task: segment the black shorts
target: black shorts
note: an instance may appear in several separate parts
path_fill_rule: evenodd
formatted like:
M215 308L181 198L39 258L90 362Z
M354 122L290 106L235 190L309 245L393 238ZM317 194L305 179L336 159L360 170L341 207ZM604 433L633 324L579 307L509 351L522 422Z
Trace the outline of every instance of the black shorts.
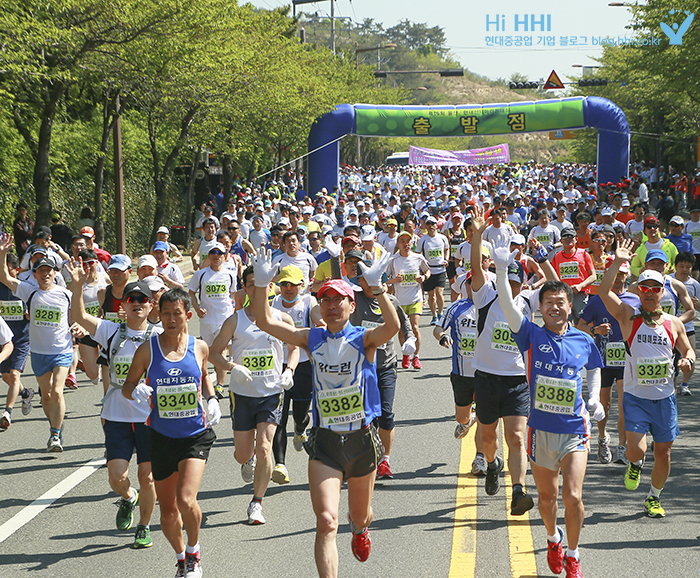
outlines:
M99 365L108 367L109 366L109 362L105 354L104 349L98 356L96 363Z
M450 379L453 391L455 406L462 407L470 406L474 400L475 382L475 378L463 376L453 373L450 374Z
M149 427L149 446L151 458L151 468L155 482L165 480L178 470L178 466L181 461L192 458L207 460L212 446L216 439L216 433L210 428L194 436L183 438L172 438L159 433Z
M454 261L449 261L446 267L446 275L448 279L452 279L457 276L456 270L456 266Z
M616 384L617 380L622 380L624 376L624 367L603 367L601 370L601 388L607 388L611 387Z
M446 279L446 272L436 274L432 274L428 279L423 282L423 291L431 291L438 287L444 288Z
M695 261L692 268L693 271L700 271L700 254L695 254Z
M233 431L246 431L255 430L260 423L272 423L278 425L281 420L284 397L282 393L264 397L249 397L230 392L232 424Z
M76 338L76 343L87 346L92 347L99 347L99 343L94 340L90 335L86 335L85 337L81 338Z
M130 460L135 449L137 456L137 463L150 462L150 441L149 427L142 423L114 422L116 421L104 420L103 429L105 435L106 457L107 461L117 459Z
M337 433L326 428L316 427L312 428L304 445L310 460L318 460L330 467L343 473L344 480L354 477L361 477L372 473L384 455L384 448L374 425L370 426L356 431Z
M488 425L496 422L499 418L509 416L529 416L530 400L529 387L526 376L500 376L476 370L475 375L475 396L477 417L481 423Z
M313 387L312 380L312 366L310 361L305 361L298 364L294 372L294 384L288 392L290 399L298 401L310 401L312 398L312 391Z

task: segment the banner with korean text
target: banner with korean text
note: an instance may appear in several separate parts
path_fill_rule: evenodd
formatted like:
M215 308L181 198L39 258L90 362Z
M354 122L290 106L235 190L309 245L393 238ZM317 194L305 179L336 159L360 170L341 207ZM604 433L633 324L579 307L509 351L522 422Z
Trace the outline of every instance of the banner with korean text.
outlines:
M509 149L507 143L485 148L459 151L452 151L423 148L410 146L409 159L409 165L451 166L456 165L484 165L510 162Z

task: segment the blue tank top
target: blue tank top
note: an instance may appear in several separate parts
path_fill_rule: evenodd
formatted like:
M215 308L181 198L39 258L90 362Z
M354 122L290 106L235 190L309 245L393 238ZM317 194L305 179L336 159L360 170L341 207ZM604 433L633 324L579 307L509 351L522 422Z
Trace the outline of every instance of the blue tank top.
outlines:
M151 362L147 371L147 382L153 389L151 401L151 412L147 421L148 425L161 434L173 438L187 438L206 431L205 416L201 396L202 373L195 354L195 338L190 335L186 353L179 361L172 361L165 359L162 353L158 336L154 335L150 340Z
M244 265L247 261L247 255L242 246L242 240L240 236L236 243L232 244L230 251L230 253L240 256L241 259Z

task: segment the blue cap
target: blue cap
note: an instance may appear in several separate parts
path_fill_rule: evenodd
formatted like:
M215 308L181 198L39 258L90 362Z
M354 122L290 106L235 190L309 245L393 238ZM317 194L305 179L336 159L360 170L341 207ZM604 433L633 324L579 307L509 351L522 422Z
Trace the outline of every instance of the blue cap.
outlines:
M116 254L111 257L107 269L118 269L122 271L132 268L132 264L131 260L127 255L121 254Z
M156 251L160 250L165 251L169 251L169 249L168 244L162 241L157 241L153 246L153 250Z
M587 200L596 200L596 197L593 195L588 195L587 198Z
M662 250L658 249L655 249L648 252L645 259L645 262L649 262L651 260L656 259L661 259L664 263L668 263L668 257L666 253Z

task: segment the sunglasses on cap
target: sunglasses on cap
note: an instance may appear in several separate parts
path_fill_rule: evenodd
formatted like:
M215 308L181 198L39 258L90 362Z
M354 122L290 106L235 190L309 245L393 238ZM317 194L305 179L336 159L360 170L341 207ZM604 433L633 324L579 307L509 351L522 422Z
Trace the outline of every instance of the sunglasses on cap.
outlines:
M131 295L126 297L125 301L130 304L134 303L138 303L143 304L147 303L151 300L149 298L143 295Z
M656 294L660 293L663 289L663 287L661 286L656 286L638 285L638 288L641 293L651 293Z

